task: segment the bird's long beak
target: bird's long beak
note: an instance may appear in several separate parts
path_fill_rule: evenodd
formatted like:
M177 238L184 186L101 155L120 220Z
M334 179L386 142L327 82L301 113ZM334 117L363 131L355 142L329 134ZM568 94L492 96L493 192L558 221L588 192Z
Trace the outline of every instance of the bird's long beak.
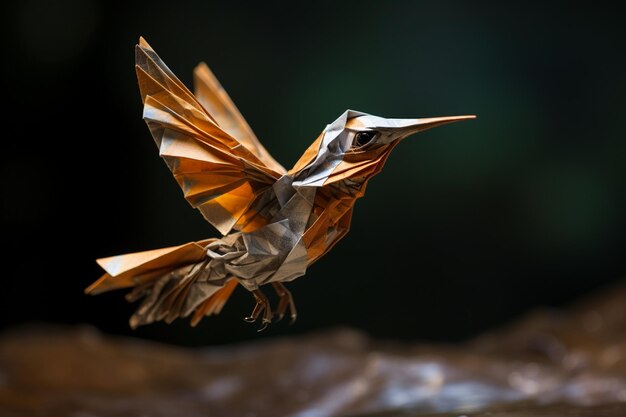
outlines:
M393 128L398 130L399 137L404 138L413 134L432 128L446 124L476 118L476 115L463 115L461 116L435 117L433 118L409 119L390 119L393 123Z

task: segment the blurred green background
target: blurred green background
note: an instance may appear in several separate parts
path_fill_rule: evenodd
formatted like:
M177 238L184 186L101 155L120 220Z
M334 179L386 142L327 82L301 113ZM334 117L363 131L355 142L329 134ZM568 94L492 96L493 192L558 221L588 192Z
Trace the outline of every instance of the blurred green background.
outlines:
M89 323L106 331L189 345L223 343L344 325L358 327L379 338L443 341L461 340L508 321L536 306L560 307L625 275L626 137L626 28L622 11L600 3L580 5L570 2L403 1L317 2L313 5L264 2L246 5L235 2L152 1L121 6L98 0L27 1L3 5L3 61L5 105L2 175L2 233L5 246L0 297L0 325L7 328L24 322ZM126 303L121 292L88 298L81 291L101 273L94 258L167 246L218 235L187 203L159 156L144 122L133 67L133 46L142 34L176 74L189 86L193 67L202 59L208 63L269 151L289 168L326 125L348 108L388 117L421 117L477 113L478 119L425 132L400 145L357 206L351 232L334 250L291 285L301 316L293 327L278 323L261 335L240 319L253 307L253 299L240 288L219 318L205 319L197 329L190 329L185 321L147 326L132 333L126 322L134 307Z

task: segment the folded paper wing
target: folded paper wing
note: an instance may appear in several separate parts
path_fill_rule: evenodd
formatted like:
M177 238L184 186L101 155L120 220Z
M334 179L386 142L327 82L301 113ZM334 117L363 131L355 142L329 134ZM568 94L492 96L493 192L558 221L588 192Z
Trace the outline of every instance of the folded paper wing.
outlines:
M196 69L196 84L199 97L195 97L169 69L142 37L136 48L136 70L144 107L144 118L159 148L160 153L182 189L188 202L202 213L205 219L225 235L232 230L244 230L254 222L262 222L252 206L262 200L264 205L272 196L272 184L285 173L284 168L275 162L259 142L228 96L205 65ZM211 113L202 103L215 112Z
M285 168L276 161L263 146L258 139L227 93L209 68L205 63L200 63L194 70L194 86L196 98L208 112L216 121L222 129L235 138L243 145L251 151L268 167L279 173L283 174L286 172Z

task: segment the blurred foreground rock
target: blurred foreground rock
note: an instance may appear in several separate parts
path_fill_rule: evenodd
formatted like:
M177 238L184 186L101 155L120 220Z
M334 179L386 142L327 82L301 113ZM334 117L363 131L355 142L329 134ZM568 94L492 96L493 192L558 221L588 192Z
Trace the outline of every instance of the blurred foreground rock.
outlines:
M626 285L611 289L566 311L534 313L507 328L496 331L460 346L412 345L375 342L356 332L345 330L210 349L183 349L139 340L109 337L89 328L52 328L13 330L0 337L0 416L137 417L232 417L419 416L561 417L566 416L625 417L626 410Z

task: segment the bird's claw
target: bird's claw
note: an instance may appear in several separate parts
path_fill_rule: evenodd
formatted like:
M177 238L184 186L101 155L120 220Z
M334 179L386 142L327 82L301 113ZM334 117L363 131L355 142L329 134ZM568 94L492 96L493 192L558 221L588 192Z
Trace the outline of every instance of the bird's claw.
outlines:
M276 321L279 321L283 319L288 308L289 310L291 320L289 324L293 324L297 318L297 312L293 298L291 293L282 283L276 282L272 284L276 292L279 297L279 304L274 315L278 316Z
M256 301L255 307L249 316L244 317L244 321L250 323L254 323L260 318L262 318L261 326L258 331L264 331L272 321L273 315L278 322L283 319L288 309L289 310L290 320L289 324L293 324L296 321L297 313L294 301L291 292L281 283L276 282L272 284L279 298L279 303L275 312L272 312L269 301L265 295L258 289L251 291Z
M251 323L256 322L263 312L262 324L258 331L264 331L271 322L272 314L271 307L267 298L259 289L257 289L252 291L254 298L255 296L256 303L254 308L250 316L244 317L244 321Z
M263 318L261 327L257 330L257 332L261 332L265 330L268 326L271 321Z

